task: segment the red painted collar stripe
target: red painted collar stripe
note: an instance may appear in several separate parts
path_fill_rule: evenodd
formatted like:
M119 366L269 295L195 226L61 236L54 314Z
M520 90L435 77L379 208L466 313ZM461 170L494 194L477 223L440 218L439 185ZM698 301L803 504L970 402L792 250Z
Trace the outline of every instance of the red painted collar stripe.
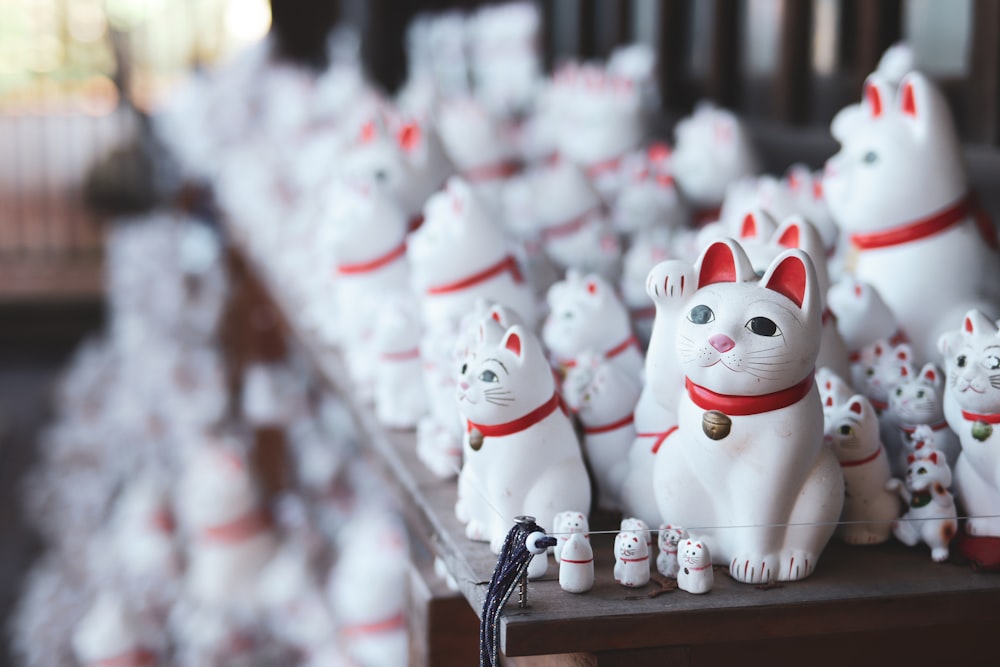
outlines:
M866 234L852 234L849 239L859 251L890 247L922 239L941 232L960 222L971 215L979 215L980 208L976 197L970 192L955 203L930 216L883 231ZM982 224L977 220L980 231L985 231ZM991 237L983 236L989 244ZM996 241L994 231L992 238L994 245Z
M510 160L491 164L487 164L469 168L463 172L463 177L468 181L472 183L482 183L500 179L508 178L515 175L520 172L521 168L517 162Z
M592 558L588 560L573 560L562 558L560 560L561 563L576 564L588 564L593 563L594 559Z
M141 648L137 648L122 654L115 656L98 660L88 663L92 667L147 667L156 663L156 655L150 651Z
M881 448L876 449L874 453L868 456L863 459L850 461L840 461L840 467L856 467L868 463L877 459L882 450Z
M729 395L717 393L694 383L689 378L685 378L686 389L691 400L702 410L717 410L729 416L744 416L758 414L784 408L794 404L806 396L815 384L814 374L810 373L799 383L783 390L758 396Z
M608 172L614 171L618 169L621 163L622 157L617 157L615 158L599 162L587 166L585 171L588 177L592 179L600 176Z
M918 427L918 425L911 425L901 424L900 427L901 430L908 434L913 434ZM936 424L929 425L932 431L939 431L943 430L948 427L947 421L943 421Z
M675 425L662 432L651 432L637 433L636 436L644 438L651 437L655 437L656 439L651 448L652 454L657 454L661 446L666 439L676 431L677 431L679 426Z
M509 272L516 283L522 283L524 279L514 257L509 254L495 264L462 280L429 288L425 291L430 295L440 295L460 291L481 283L505 272Z
M712 566L710 565L704 565L706 566L696 567L687 567L688 570L697 572L698 571L702 571L707 569Z
M540 235L544 241L549 241L573 235L581 230L592 215L599 211L599 206L596 206L565 222L546 227L540 230Z
M228 544L235 544L254 536L270 528L271 524L270 518L264 511L255 509L231 521L225 523L207 527L202 532L202 537L206 540Z
M343 264L337 266L337 272L342 275L353 275L369 273L384 267L394 262L404 256L407 248L406 241L404 241L384 255L370 261L351 264Z
M963 410L962 413L963 419L970 421L977 421L992 424L996 424L1000 423L1000 413L983 414L968 412Z
M416 359L420 357L420 351L417 347L413 349L400 352L384 353L381 355L381 359L385 361L396 362Z
M611 359L621 354L632 346L638 347L639 345L638 339L633 335L631 335L620 343L616 345L607 351L603 355L605 359ZM572 368L576 366L576 360L568 360L560 364L566 368Z
M406 619L404 613L400 613L387 619L372 623L347 626L341 629L341 634L348 637L355 637L385 632L399 629L405 627Z
M558 393L554 393L548 401L520 418L502 424L490 425L478 424L467 420L467 431L477 430L485 437L496 437L514 434L524 430L538 423L553 413L562 405L561 398Z
M623 562L630 563L635 562L639 562L648 561L648 556L638 558L626 558L624 557L620 559Z
M617 421L610 424L594 427L585 427L584 432L589 435L604 433L614 431L634 423L634 414L629 414Z

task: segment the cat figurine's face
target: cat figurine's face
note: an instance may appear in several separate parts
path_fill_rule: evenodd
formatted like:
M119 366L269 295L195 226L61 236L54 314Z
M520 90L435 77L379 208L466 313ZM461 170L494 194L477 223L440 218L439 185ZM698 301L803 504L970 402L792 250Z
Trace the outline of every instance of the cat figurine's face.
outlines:
M933 364L926 364L916 375L905 376L889 395L890 409L898 418L901 423L913 425L922 424L936 424L944 420L943 401L944 378L942 371Z
M980 414L994 414L1000 412L1000 333L996 324L979 311L973 310L966 314L960 331L944 334L939 341L939 348L945 360L947 381L951 394L963 410Z
M233 447L218 443L208 443L191 453L183 471L177 498L181 522L188 529L196 529L236 519L258 508L258 495L256 486L245 456Z
M852 365L852 384L873 402L879 410L887 408L890 394L900 382L914 373L911 363L913 351L908 344L892 346L888 340L880 340L861 349L858 354L858 359Z
M659 529L658 538L658 545L661 552L678 551L678 546L682 540L686 539L686 531L681 527L668 524L662 524Z
M327 246L337 262L350 263L370 261L378 258L377 252L385 248L399 244L407 233L407 216L390 194L370 180L337 181L330 186L328 194L324 199L329 205L326 211L326 219L320 229L318 241Z
M615 541L615 554L616 560L627 558L631 559L643 556L648 554L648 546L645 537L642 533L636 532L629 530L624 530L617 534Z
M612 218L616 229L627 234L662 226L673 229L682 226L686 221L688 214L676 188L671 170L670 159L671 149L665 144L656 143L644 150L633 152L623 160L621 190L612 205Z
M543 325L542 338L549 350L559 359L571 359L587 349L601 354L626 339L630 335L631 327L628 313L608 282L597 274L583 275L571 269L563 281L554 284L549 290L547 296L550 311Z
M691 569L710 566L711 560L710 552L703 542L688 538L681 545L678 552L678 558L681 565Z
M831 394L824 401L824 441L833 451L840 462L851 462L862 460L881 446L877 414L867 398L859 394L855 394L842 403L837 404Z
M515 325L506 331L492 349L482 348L479 353L464 364L457 390L459 405L465 417L473 422L490 425L508 422L525 415L550 400L555 390L554 378L537 337L523 326ZM483 325L489 328L491 320L487 320Z
M841 143L841 150L827 161L823 178L824 197L837 224L847 232L869 232L887 229L924 216L951 204L965 193L967 181L953 120L946 100L934 84L922 73L912 72L904 76L897 91L880 73L873 73L865 82L863 100L860 106L849 107L838 114L832 125L833 136Z
M946 489L952 485L952 474L945 457L941 452L931 450L931 451L908 456L907 460L906 483L907 488L915 492L927 490L935 484L939 484Z
M807 255L799 250L790 250L780 255L759 280L744 251L735 242L717 242L705 249L696 271L698 285L677 325L677 353L681 367L691 381L718 393L742 395L762 395L790 387L812 374L819 347L821 316L820 298L815 271Z
M579 512L568 511L556 513L554 520L554 533L587 533L589 529L589 524L586 515ZM565 535L559 535L565 538Z

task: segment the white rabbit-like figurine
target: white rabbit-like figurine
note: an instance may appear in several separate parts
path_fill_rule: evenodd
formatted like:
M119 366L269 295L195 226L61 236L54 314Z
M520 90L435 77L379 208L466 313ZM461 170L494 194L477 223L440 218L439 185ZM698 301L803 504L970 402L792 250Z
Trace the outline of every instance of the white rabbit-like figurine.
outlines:
M659 552L656 562L657 571L664 577L676 579L679 571L679 544L687 538L687 531L680 527L669 524L661 524L658 533L658 542Z
M953 479L943 453L925 450L921 454L909 456L905 482L894 478L887 481L885 489L897 492L910 509L892 525L895 537L908 546L914 546L921 541L931 547L931 557L936 562L943 562L949 557L949 545L958 530L957 512L953 497L948 489Z
M559 584L562 589L572 593L581 593L589 591L594 585L594 563L593 550L588 539L581 533L573 533L563 545L559 557Z
M614 577L616 582L627 587L639 587L648 584L650 575L649 550L646 534L628 530L623 530L616 535L614 551L615 556Z
M679 568L677 574L678 588L692 594L702 594L710 592L714 584L714 575L711 552L703 540L688 538L680 544L678 554Z

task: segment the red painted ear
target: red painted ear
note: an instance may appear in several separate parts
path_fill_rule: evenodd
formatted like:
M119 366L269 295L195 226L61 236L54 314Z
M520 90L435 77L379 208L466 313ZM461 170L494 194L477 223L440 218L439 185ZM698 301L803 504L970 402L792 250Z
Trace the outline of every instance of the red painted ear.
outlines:
M938 453L935 451L930 454L927 458L937 465L938 461Z
M907 457L907 462L908 464L912 464L916 459L916 458L913 454L909 454Z
M778 240L778 244L787 248L800 248L801 231L799 224L791 224L782 234Z
M747 213L743 221L741 229L740 238L745 239L755 238L758 236L757 225L754 215L751 213Z
M793 172L790 172L787 177L787 180L789 188L794 191L798 190L801 185L801 181L797 175Z
M870 82L866 82L864 88L864 96L867 102L872 117L876 118L881 116L883 109L881 94L878 87Z
M973 333L974 327L971 318L966 317L964 323L964 328L965 332L969 333Z
M598 289L597 284L593 281L587 281L586 288L587 292L591 295L595 295Z
M860 298L862 295L862 286L859 284L855 284L854 289L855 295Z
M854 413L860 415L863 409L862 404L858 401L853 401L850 405L850 410Z
M925 368L922 377L931 383L935 383L937 379L937 372L933 367Z
M702 547L701 543L698 543L694 546L699 549L702 549Z
M715 283L736 281L736 265L732 250L726 243L717 242L712 244L705 253L700 268L698 288L701 288Z
M905 378L909 376L909 371L907 367L903 365L900 369L900 375Z
M520 358L521 355L521 340L517 333L510 333L505 342L505 348Z
M781 261L771 272L765 287L784 295L794 302L800 309L803 305L807 286L807 269L802 259L794 255L790 255Z
M822 180L816 179L813 183L813 196L815 200L821 200L823 197L823 189Z
M397 135L397 142L404 151L409 152L419 146L422 136L419 125L415 123L406 123L399 131Z
M491 318L498 323L502 324L500 313L497 310L493 309L491 313Z
M647 155L648 159L654 163L662 161L669 157L671 154L671 150L668 145L661 143L654 143L648 148Z
M376 130L374 121L368 121L361 127L360 134L360 141L363 143L369 143L375 138Z
M833 407L834 403L833 402L833 398L832 396L828 396L826 400L826 407Z
M907 81L904 85L901 94L901 111L905 114L917 118L917 111L912 81Z

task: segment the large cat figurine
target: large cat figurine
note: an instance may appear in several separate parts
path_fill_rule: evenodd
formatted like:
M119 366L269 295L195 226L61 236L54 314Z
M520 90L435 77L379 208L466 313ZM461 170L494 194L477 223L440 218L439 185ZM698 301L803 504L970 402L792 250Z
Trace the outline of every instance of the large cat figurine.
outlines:
M918 365L935 359L937 338L972 307L991 313L1000 307L1000 260L993 223L983 214L970 190L959 142L946 99L923 73L911 72L902 77L897 92L878 72L867 77L862 105L849 107L838 114L832 125L833 136L841 143L841 150L827 161L823 179L824 195L839 226L845 231L856 253L852 270L857 278L874 286L895 314L913 345Z
M898 499L884 488L891 476L888 458L880 440L878 419L874 409L864 396L855 394L843 402L836 402L832 392L824 400L825 440L837 456L845 479L845 503L836 535L845 542L858 545L882 543L889 539L891 532L891 522L899 517L900 509Z
M954 472L956 496L966 514L972 517L964 524L968 535L1000 537L1000 454L1000 426L1000 333L996 324L979 311L971 311L964 317L961 329L942 336L939 343L946 367L946 383L944 395L944 410L949 425L960 438L961 450Z
M459 477L459 502L469 538L488 542L497 554L516 515L534 516L541 526L552 526L555 513L562 511L589 512L591 497L590 482L572 423L564 411L552 371L545 357L540 341L525 327L516 324L498 336L496 332L485 335L482 349L466 363L457 390L459 404L467 423L464 451L465 462ZM499 329L499 324L487 318L483 327Z
M944 373L934 364L928 363L917 373L905 377L889 395L889 411L898 422L900 431L899 435L905 448L909 450L913 450L913 445L907 446L914 437L918 427L925 426L933 431L934 448L944 453L950 466L955 466L961 447L958 437L950 428L945 418L943 405L944 393Z
M666 439L654 460L654 490L662 518L699 529L701 536L712 541L714 562L728 566L732 577L746 583L803 579L813 571L842 511L845 484L837 458L823 443L823 414L814 374L821 325L822 301L811 259L801 250L788 250L778 256L759 280L742 247L731 239L710 244L701 255L690 280L690 266L677 260L661 263L651 271L647 288L658 309L651 346L675 346L675 362L662 364L661 372L646 379L653 386L668 383L684 388L677 403L678 430ZM655 392L658 396L678 391L674 386Z

